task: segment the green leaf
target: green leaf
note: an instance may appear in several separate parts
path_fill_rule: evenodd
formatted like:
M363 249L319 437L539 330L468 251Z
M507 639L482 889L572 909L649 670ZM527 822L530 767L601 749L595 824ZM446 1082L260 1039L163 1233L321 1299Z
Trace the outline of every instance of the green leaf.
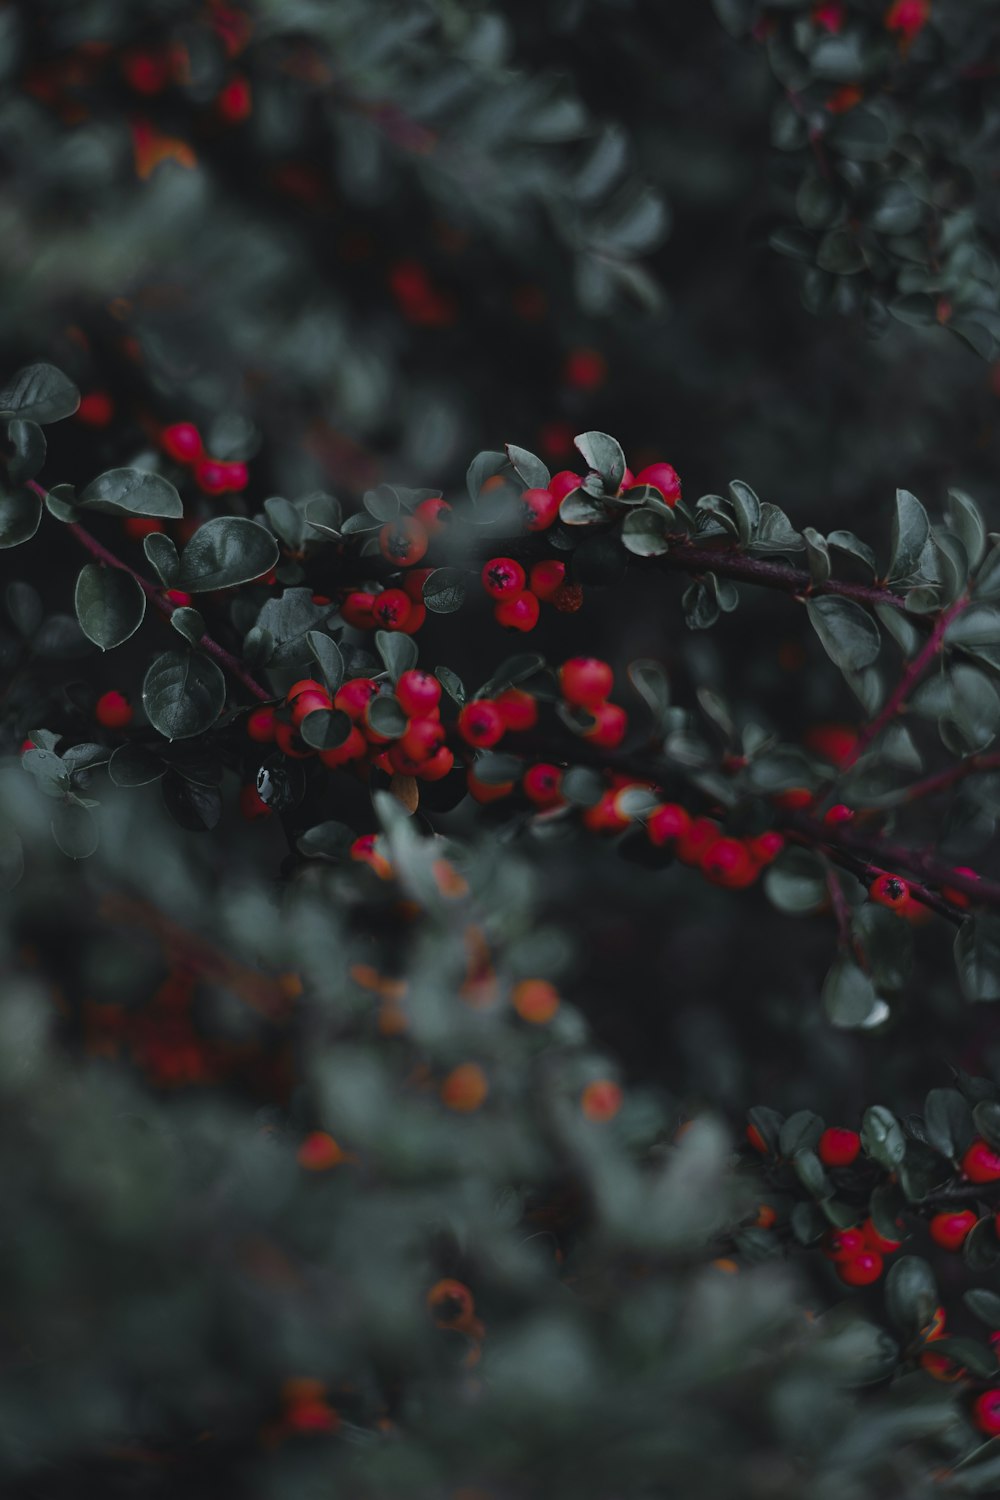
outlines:
M797 1152L804 1149L814 1149L823 1132L824 1123L821 1117L811 1110L799 1110L784 1120L780 1128L778 1139L778 1148L782 1156L791 1157Z
M144 618L146 606L145 594L134 578L122 569L107 567L97 563L87 563L81 570L76 581L74 600L77 617L84 634L101 649L106 651L120 645L137 631Z
M846 229L834 228L825 233L816 253L816 263L822 270L838 275L851 275L856 274L865 268L865 257L854 232Z
M832 180L811 172L803 176L796 194L796 211L805 228L811 230L822 230L833 224L840 215L842 203L842 195Z
M1000 546L994 545L983 559L978 570L974 588L977 598L991 598L1000 597Z
M23 637L28 638L36 631L44 616L44 607L40 596L33 586L23 581L13 581L7 585L5 592L5 605L10 619L15 628Z
M602 499L590 495L581 488L567 494L560 503L559 515L562 522L569 526L587 526L607 522L612 514L608 506ZM626 517L626 524L631 519L631 515Z
M345 675L345 667L342 654L337 644L331 637L320 631L311 630L306 633L306 641L313 656L320 668L325 687L332 698L342 685Z
M892 140L889 126L883 118L871 108L860 106L838 117L829 135L832 146L849 159L866 162L882 160L891 148ZM851 78L858 76L852 72Z
M940 1302L937 1285L931 1267L921 1257L902 1255L892 1264L886 1278L885 1289L886 1308L891 1321L907 1341L917 1336L931 1321Z
M371 728L377 733L396 739L405 733L408 721L407 716L397 698L392 695L382 694L370 701L366 709L366 718Z
M625 517L621 531L622 544L626 550L637 556L657 556L667 552L669 547L669 528L665 518L653 510L646 507L641 507L630 511Z
M949 645L971 647L1000 644L1000 607L982 603L969 605L964 611L951 620L946 629L945 640Z
M466 571L456 567L441 567L434 570L425 581L422 588L422 595L424 603L430 612L444 614L455 612L459 609L464 601L466 589Z
M562 794L571 805L585 808L596 805L600 800L606 788L600 773L591 767L575 766L567 769L562 778L561 785Z
M412 637L396 632L380 631L375 632L375 646L391 679L395 683L404 672L416 667L419 657L419 651L416 643Z
M509 462L506 453L494 451L482 451L472 460L466 474L466 481L469 497L473 503L477 502L484 483L489 479L508 470Z
M133 468L118 468L103 473L84 489L79 498L79 506L113 514L123 513L151 517L180 518L183 514L183 506L176 488L160 474Z
M667 673L660 662L654 659L642 658L631 662L627 669L627 675L633 687L649 708L658 727L662 723L663 717L670 705L671 698L670 681Z
M300 853L309 858L316 858L338 861L346 859L356 836L352 829L336 821L329 821L314 826L296 840L296 846Z
M993 740L1000 724L1000 697L989 676L978 668L958 662L947 672L948 698L949 704L947 717L959 730L968 748L973 751L985 749Z
M853 961L845 957L836 961L829 971L823 984L822 999L825 1013L833 1026L845 1029L860 1029L872 1024L872 1016L879 1017L881 1011L887 1012L887 1007L881 1002L871 978Z
M951 488L948 492L948 504L946 515L947 523L963 542L971 569L977 568L985 553L986 545L986 527L976 503L963 491Z
M778 910L792 915L802 915L814 912L824 905L828 899L826 872L822 861L810 851L802 849L788 849L767 869L764 879L764 886L767 897Z
M264 511L273 529L282 542L293 552L298 552L303 544L306 520L301 511L285 498L277 496L268 498L264 503Z
M63 483L54 486L45 493L45 506L53 517L63 523L72 523L78 519L76 490L73 485Z
M477 779L485 784L493 786L504 785L518 780L524 769L524 763L521 758L507 753L493 752L486 752L477 756L474 765L474 771Z
M944 1157L953 1161L964 1151L972 1137L972 1115L967 1102L959 1090L948 1088L936 1088L929 1091L924 1104L924 1122L929 1143Z
M21 369L0 391L0 417L16 416L28 421L45 424L63 419L73 414L81 403L78 389L68 377L52 365L39 363Z
M968 1235L962 1246L962 1257L967 1268L977 1274L992 1271L1000 1262L1000 1249L995 1228L993 1214L979 1220Z
M608 492L617 493L624 477L626 466L624 453L619 443L611 436L602 432L592 431L581 434L574 438L574 443L590 469L600 475Z
M447 694L460 706L464 706L467 697L464 685L460 677L448 667L439 666L434 669L434 674Z
M74 617L63 614L54 614L45 619L32 641L33 650L39 656L55 659L72 658L87 654L91 648L91 644L84 635Z
M32 491L25 489L0 490L0 549L10 548L21 544L31 539L37 531L41 520L42 500Z
M896 510L893 522L891 557L889 579L897 582L918 575L921 556L930 534L930 522L924 507L910 492L904 489L896 489Z
M9 423L7 430L7 439L13 446L14 452L7 460L7 470L9 478L14 484L22 484L35 477L44 464L47 446L43 431L35 422L16 419Z
M894 235L906 235L919 227L924 218L925 207L908 182L898 178L891 178L881 183L874 192L868 216L868 225L879 234Z
M977 1130L995 1150L1000 1150L1000 1104L994 1100L980 1100L973 1107L973 1117Z
M534 454L513 444L505 444L506 454L515 471L527 488L547 488L550 481L550 472L544 463Z
M147 559L153 567L164 586L168 588L174 587L179 567L179 556L176 545L171 538L164 533L151 533L143 539L143 549Z
M976 1288L964 1291L963 1300L970 1312L992 1330L1000 1330L1000 1295L988 1289Z
M121 787L136 787L148 784L159 779L165 772L166 766L161 757L151 749L135 743L125 743L117 748L111 757L108 768L109 776L114 784Z
M534 676L544 665L544 658L536 653L520 653L504 660L489 680L475 696L495 696L506 688L518 685Z
M872 549L848 530L838 529L827 534L826 540L828 545L860 560L874 577L877 569L876 557Z
M280 597L266 600L259 613L255 628L264 633L258 639L268 652L267 662L277 668L293 669L310 661L312 655L308 643L308 633L323 624L329 612L329 606L317 605L313 602L312 591L306 587L286 588ZM243 645L245 650L253 649L249 644L250 634Z
M299 726L298 733L308 746L320 751L335 749L344 744L351 734L353 722L347 714L339 710L331 710L319 709L306 715ZM375 702L383 701L378 698Z
M807 555L807 564L814 583L824 583L831 575L832 569L827 540L815 528L807 527L803 529L802 535Z
M703 579L692 582L682 596L682 606L688 628L695 630L710 629L717 621L720 613L716 591L714 575L709 574Z
M221 713L225 700L225 680L219 667L211 659L192 653L169 651L157 657L147 671L143 684L143 703L148 719L155 729L170 740L189 738L202 733L212 725Z
M778 507L768 502L761 502L760 520L753 543L753 552L794 552L802 550L803 544L801 536L792 526L786 514Z
M172 820L181 827L192 832L206 832L216 827L221 819L223 808L222 796L218 787L200 785L170 770L161 781L161 795L163 803Z
M906 1148L905 1137L902 1128L891 1111L884 1107L875 1105L866 1110L861 1129L862 1144L867 1154L880 1165L889 1170L893 1170L902 1162Z
M205 625L204 618L198 610L192 607L180 606L173 610L170 616L170 626L192 645L198 645L205 634Z
M191 592L203 592L226 588L256 579L270 571L278 560L279 550L275 539L267 529L258 523L242 517L220 516L203 523L194 534L181 555L176 587Z
M750 486L740 480L732 480L728 486L729 495L732 501L740 541L745 547L753 541L761 519L761 504L756 494Z
M858 672L873 662L879 652L880 638L878 627L869 614L854 601L833 595L825 595L807 600L806 607L811 622L825 650L836 665L846 672Z
M95 852L99 843L99 826L90 808L77 803L67 802L59 806L52 815L51 825L53 836L59 848L70 858L76 860L87 858Z

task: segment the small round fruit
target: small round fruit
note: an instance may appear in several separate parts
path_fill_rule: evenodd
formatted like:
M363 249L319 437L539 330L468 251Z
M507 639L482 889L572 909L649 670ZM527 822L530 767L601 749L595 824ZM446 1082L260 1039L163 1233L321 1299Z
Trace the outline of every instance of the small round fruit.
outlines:
M864 1222L862 1228L867 1246L885 1255L894 1253L900 1249L902 1241L887 1238L878 1231L872 1219L868 1217Z
M275 740L282 753L293 759L306 759L315 753L298 735L292 725L281 721L276 721L275 728Z
M414 765L419 766L431 758L444 745L445 731L439 719L428 717L411 719L405 732L398 742L400 749Z
M983 1184L1000 1180L1000 1154L993 1150L987 1142L981 1138L976 1138L969 1147L962 1159L961 1168L966 1178L974 1183Z
M523 566L517 560L499 555L487 561L481 572L481 580L484 588L488 595L495 600L500 601L517 595L525 588L526 576Z
M560 502L550 490L534 488L525 491L520 498L525 528L530 532L537 532L547 529L554 524L558 516Z
M225 493L230 487L228 465L219 462L209 458L203 458L195 462L194 473L197 484L205 493L215 495Z
M847 1259L838 1262L836 1267L839 1278L847 1285L853 1287L861 1287L871 1285L881 1277L884 1267L883 1257L877 1251L864 1250Z
M252 821L270 816L273 810L260 798L255 784L249 783L241 788L239 800L241 814L245 820Z
M250 739L259 743L268 743L273 742L275 735L275 710L271 708L261 708L252 712L247 719L247 732Z
M729 888L742 888L756 879L759 867L754 862L742 840L722 836L710 843L702 853L699 863L702 872L712 883Z
M109 425L114 415L114 403L108 392L94 391L83 396L75 414L76 420L86 425L99 428Z
M136 541L143 541L146 536L156 533L163 533L165 529L164 522L158 518L131 516L124 520L124 529L129 538Z
M537 597L527 589L511 597L506 598L494 607L494 616L498 624L507 629L523 632L529 632L537 625L540 613L540 606Z
M627 731L627 714L619 705L604 702L588 710L596 720L593 726L581 736L588 742L603 748L614 748L621 744Z
M452 517L452 506L440 496L434 496L421 501L415 508L413 514L423 525L429 535L439 534L446 529Z
M419 562L427 552L428 538L426 529L420 521L412 516L400 516L395 520L383 525L379 533L379 547L384 559L400 567L410 567Z
M402 629L409 617L414 606L402 589L389 589L376 596L372 610L373 617L376 623L383 628L390 631Z
M971 1210L938 1213L931 1218L928 1226L931 1237L935 1244L946 1250L955 1251L959 1250L977 1222L977 1215Z
M378 684L370 678L352 678L343 683L335 695L333 702L335 708L346 713L350 718L357 720L362 718L370 701L379 694Z
M446 746L442 746L435 754L421 764L417 774L421 779L432 782L442 780L454 767L454 753Z
M504 719L506 727L512 731L523 732L534 727L538 720L538 703L532 694L517 687L511 687L500 693L495 701Z
M829 827L835 827L852 822L856 816L854 810L845 804L837 804L828 809L823 816L823 823Z
M412 568L405 573L401 581L401 585L407 595L415 605L423 605L423 587L428 578L435 572L434 568Z
M765 1140L758 1127L752 1124L748 1124L745 1132L747 1140L751 1147L760 1154L765 1155L769 1155L769 1149Z
M565 496L581 487L584 481L582 476L572 471L564 470L553 475L548 486L548 492L560 503Z
M566 564L555 559L539 561L532 566L529 577L529 585L532 592L541 600L548 600L564 584L566 576Z
M249 481L249 475L247 463L240 461L233 461L220 465L226 476L226 490L237 492L245 489Z
M861 1149L861 1139L858 1133L849 1129L837 1127L830 1127L824 1130L817 1145L817 1153L822 1163L829 1167L848 1167L857 1159Z
M1000 1389L991 1389L980 1394L975 1400L972 1410L973 1419L980 1431L991 1437L1000 1435Z
M874 880L869 888L869 897L874 902L895 911L899 911L906 906L910 893L908 882L893 874L883 873Z
M364 756L367 752L367 742L357 725L353 725L345 741L340 745L332 749L319 752L319 760L329 768L336 768Z
M687 831L691 821L687 811L680 804L668 803L657 807L645 817L645 826L648 839L655 847L662 847L675 841Z
M540 763L527 768L522 780L522 789L526 797L535 805L543 809L558 806L563 800L561 792L562 770L553 764Z
M133 708L124 695L116 690L110 690L99 697L94 710L95 719L103 727L109 729L121 729L127 727L132 721L134 714Z
M855 1227L829 1232L825 1244L825 1252L830 1259L837 1261L848 1260L871 1248L868 1244L863 1230Z
M297 695L291 706L292 723L297 728L301 725L305 718L314 712L327 711L332 707L330 696L324 691L306 691Z
M466 782L468 791L475 801L483 805L505 798L511 794L514 788L514 783L491 784L481 781L475 775L473 770L469 768L466 773Z
M202 457L203 451L202 439L196 426L190 423L177 423L163 429L160 435L160 443L167 455L176 461L187 464L193 463Z
M973 897L968 893L955 887L947 885L941 885L941 895L953 905L963 910L968 909L972 903ZM954 867L954 874L965 876L972 881L977 881L981 878L977 872L969 867Z
M425 717L435 712L440 704L442 693L441 684L434 675L415 669L411 669L401 674L395 686L395 695L408 718Z
M341 614L346 624L359 629L369 629L374 627L374 612L375 595L368 591L353 591L348 593L341 605Z
M534 1024L546 1024L554 1018L559 1008L560 1000L558 992L550 982L542 979L528 979L520 981L514 988L511 997L512 1005L516 1013L522 1020Z
M658 490L666 504L673 507L681 497L681 483L676 471L671 465L664 463L657 463L641 469L635 477L635 485L647 485Z
M591 709L605 701L612 690L614 681L612 669L608 663L598 658L572 658L563 664L559 672L560 691L565 701L574 706Z
M402 633L412 636L416 634L426 621L427 615L426 606L421 603L413 603L410 612L405 621L399 628Z
M768 831L749 840L747 846L752 858L761 866L770 864L781 852L785 844L784 837L776 831Z
M472 746L483 749L492 747L502 738L506 728L501 712L493 701L486 699L479 699L467 704L462 708L458 718L458 729L463 738Z

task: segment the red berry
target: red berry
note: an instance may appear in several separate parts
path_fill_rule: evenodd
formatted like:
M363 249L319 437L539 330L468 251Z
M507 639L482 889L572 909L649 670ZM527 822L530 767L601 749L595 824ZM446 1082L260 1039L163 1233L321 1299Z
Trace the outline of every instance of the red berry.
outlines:
M414 603L406 620L399 628L402 633L413 636L423 626L427 616L427 608L421 603Z
M335 708L346 713L354 720L362 718L369 702L378 695L378 684L371 679L361 678L354 678L346 681L336 693L333 702Z
M972 901L972 897L967 893L957 888L942 884L941 894L944 898L960 909L968 909ZM977 880L981 878L976 871L968 867L955 867L954 873L965 876L972 880Z
M824 824L833 827L851 822L855 816L855 811L845 804L837 804L829 809L823 816Z
M318 691L310 690L298 694L291 706L292 723L297 729L309 714L320 711L327 711L332 707L329 695L323 690Z
M853 752L858 738L857 730L848 725L831 723L818 725L808 730L804 738L805 745L816 754L838 768L845 764Z
M239 461L233 461L219 465L226 477L226 489L230 491L241 491L246 488L249 480L248 468L245 462Z
M593 715L595 722L594 726L583 734L584 740L604 748L615 748L622 742L627 731L627 716L624 709L617 705L605 702L587 710Z
M412 668L401 675L395 686L395 694L408 718L419 718L432 714L439 706L442 694L441 684L434 675Z
M740 840L728 837L721 837L710 843L702 853L699 864L703 874L713 883L730 888L742 888L757 877L758 867L751 857L744 843Z
M177 607L190 607L192 603L192 595L182 590L174 589L168 589L165 596Z
M235 76L227 83L216 98L216 107L221 117L230 123L239 123L249 118L252 111L252 91L248 80L241 76Z
M491 598L500 601L518 594L525 588L526 578L524 569L520 563L508 557L495 557L486 562L481 573L481 580L484 588Z
M239 799L241 814L247 821L251 821L270 816L272 809L260 798L255 785L246 783L241 789Z
M676 855L682 863L693 865L699 863L705 849L719 837L719 826L714 820L704 817L699 817L690 820L686 829L676 838Z
M164 428L160 435L160 443L166 453L177 462L192 463L202 457L203 449L202 440L196 426L190 423L179 423Z
M390 746L388 752L389 763L393 772L412 777L417 775L421 769L426 757L413 757L404 750L401 739Z
M587 391L593 391L599 388L607 378L607 364L600 352L589 348L582 348L571 351L566 360L564 367L564 379L566 384L576 389Z
M961 1167L966 1178L975 1183L981 1184L1000 1180L1000 1154L994 1151L985 1140L978 1138L969 1146L962 1160Z
M587 709L593 709L606 700L612 690L614 680L611 666L602 660L591 658L574 658L563 664L559 672L560 690L565 701L569 704Z
M635 478L635 486L647 485L658 490L666 504L673 507L681 497L681 482L674 468L666 463L657 463L641 469Z
M980 1431L989 1436L1000 1435L1000 1389L990 1389L977 1396L972 1409L973 1419Z
M432 757L444 744L445 732L443 726L437 718L424 717L411 719L405 732L398 743L405 755L416 765L421 765Z
M513 790L515 783L509 782L498 785L490 785L479 780L470 767L466 774L468 792L479 804L486 804L508 797Z
M340 612L346 624L359 629L371 629L374 625L374 610L375 594L365 591L352 591L346 597L341 605Z
M886 30L900 32L901 41L910 42L923 28L929 19L931 6L930 0L895 0L885 15L884 25Z
M298 735L292 725L276 719L275 728L275 740L282 753L293 759L306 759L315 753Z
M414 607L411 601L401 589L389 589L376 596L372 610L373 617L376 623L383 628L390 631L401 629L406 623Z
M329 768L334 769L352 760L360 758L367 753L367 742L357 725L353 725L346 739L342 744L331 749L319 752L319 758L322 763Z
M934 1215L929 1222L929 1231L932 1239L939 1247L952 1251L958 1251L977 1222L977 1215L970 1210L955 1212L945 1212Z
M431 781L437 781L443 779L452 769L454 765L454 754L447 746L443 746L435 754L422 763L417 774L424 780Z
M547 490L560 503L566 495L581 487L583 483L583 477L573 471L563 470L552 476Z
M621 831L629 826L631 819L620 811L617 801L618 794L616 790L609 790L603 794L597 803L585 809L581 816L582 823L590 832L600 832L613 833Z
M526 529L530 532L542 531L553 525L558 516L560 502L549 490L534 488L525 491L521 497L522 512Z
M877 1251L863 1250L848 1259L838 1261L836 1267L838 1276L847 1286L858 1287L870 1285L879 1279L883 1272L884 1266L883 1257Z
M829 1258L838 1261L851 1258L871 1247L867 1243L863 1230L856 1227L830 1231L825 1241L825 1252Z
M540 606L537 597L527 589L511 597L508 597L494 607L494 619L504 628L525 632L532 630L539 620Z
M532 592L541 600L548 600L565 582L566 568L564 562L553 559L538 562L532 566L529 577L529 585Z
M562 802L561 789L562 771L555 765L540 763L528 768L522 779L522 789L525 795L532 803L541 808L550 808L558 805Z
M247 719L247 733L251 740L260 743L268 743L273 741L275 737L275 710L271 708L261 708L252 712Z
M135 92L148 96L156 95L166 87L169 80L170 71L167 59L148 52L134 52L125 55L122 59L121 65L124 78L131 89Z
M114 415L114 403L108 392L96 391L83 396L75 414L76 420L86 425L98 428L108 426Z
M861 1138L857 1132L845 1128L829 1127L822 1132L817 1147L817 1153L822 1163L829 1167L845 1167L851 1165L859 1155L861 1148Z
M689 827L691 821L687 812L681 805L669 803L660 805L647 815L645 821L647 836L653 845L660 847L672 842L684 834Z
M910 893L908 883L896 875L885 873L876 878L869 888L869 898L874 902L895 911L901 910L907 903Z
M883 1254L892 1254L900 1248L902 1241L889 1239L883 1236L877 1229L872 1219L868 1216L862 1226L866 1243L869 1248L876 1250Z
M461 735L469 744L479 748L488 748L496 744L503 736L506 727L500 710L492 700L480 699L467 704L462 709L458 718L458 728Z
M784 837L776 831L769 831L757 836L749 841L747 846L752 857L759 865L766 865L773 861L783 849L785 842Z
M431 568L414 568L406 572L401 582L401 586L414 604L423 605L423 585L436 569Z
M317 692L325 695L325 688L322 682L311 678L297 680L287 691L285 697L286 703L291 704L300 694L308 692Z
M132 721L134 712L127 699L118 690L111 690L99 697L95 706L95 719L103 727L110 729L120 729L128 726Z
M428 544L427 531L421 522L412 516L402 516L382 526L379 533L379 545L383 558L400 567L409 567L420 561L427 552Z
M133 540L142 541L148 535L165 532L165 527L163 521L157 518L132 516L125 519L124 526L125 533Z
M429 535L438 534L445 530L450 521L452 513L452 506L441 497L437 496L428 498L420 502L415 508L413 514L422 523Z
M226 492L229 488L228 465L221 463L209 458L204 458L196 462L194 469L195 480L203 492L214 495Z
M792 811L803 810L812 806L815 797L811 790L801 787L793 787L774 795L773 799L774 805L782 809Z
M522 732L534 727L538 719L538 704L533 695L519 688L511 687L499 694L495 702L503 717L506 727L512 731Z

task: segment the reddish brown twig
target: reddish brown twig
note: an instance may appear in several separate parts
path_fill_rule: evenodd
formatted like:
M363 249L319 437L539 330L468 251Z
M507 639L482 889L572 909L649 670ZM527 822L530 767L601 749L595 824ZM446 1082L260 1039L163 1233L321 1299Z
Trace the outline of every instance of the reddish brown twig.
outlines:
M872 606L881 605L905 611L906 605L904 597L888 588L877 585L869 585L831 578L821 582L814 580L808 572L786 564L749 556L732 547L698 547L679 537L671 540L670 550L655 560L662 566L694 574L712 572L731 579L781 591L802 598L825 594L832 594ZM914 623L920 623L921 616L914 616Z

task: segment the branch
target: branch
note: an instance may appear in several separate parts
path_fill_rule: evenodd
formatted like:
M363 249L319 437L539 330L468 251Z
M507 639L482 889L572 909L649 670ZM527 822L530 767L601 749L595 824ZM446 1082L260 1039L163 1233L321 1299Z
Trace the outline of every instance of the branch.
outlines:
M948 790L970 775L1000 770L1000 753L995 752L991 754L971 755L953 765L913 783L905 789L904 802L911 803L941 791Z
M166 591L121 560L78 523L69 523L67 529L90 554L105 565L126 572L133 578L156 609L168 619L178 607L168 596ZM241 661L205 632L198 642L198 646L245 686L248 691L261 702L273 702L274 695L257 682ZM45 499L46 490L32 481L28 485L40 498Z
M885 587L851 582L831 578L821 582L814 580L808 571L785 564L747 556L736 548L726 547L717 548L697 547L680 538L656 560L663 566L694 574L711 572L736 580L755 584L800 597L828 594L837 595L870 605L885 605L905 612L906 605L904 597ZM913 622L918 623L922 617L916 615Z
M862 728L855 743L838 769L841 775L851 769L866 750L904 706L907 699L944 646L944 639L947 628L970 604L969 594L963 594L938 615L930 635L919 652L906 667L897 685L877 715Z

